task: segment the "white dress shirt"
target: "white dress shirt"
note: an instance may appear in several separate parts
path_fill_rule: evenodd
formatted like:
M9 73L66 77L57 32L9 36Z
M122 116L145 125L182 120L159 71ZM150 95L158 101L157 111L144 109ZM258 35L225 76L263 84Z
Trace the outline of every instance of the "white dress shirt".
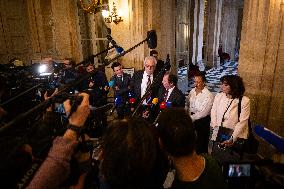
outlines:
M196 88L192 89L187 97L186 104L186 106L185 107L191 117L192 121L194 121L205 117L208 115L210 115L212 104L213 104L214 96L207 88L208 87L204 87L204 88L198 95L196 92Z
M141 85L141 98L142 98L146 91L147 87L148 77L148 73L147 75L146 71L144 71ZM150 75L150 78L152 84L153 82L153 75L154 74ZM143 104L147 104L146 101L147 100L144 100Z
M225 93L218 93L215 97L212 108L211 113L211 126L214 130L212 135L211 140L216 140L216 138L219 126L223 125L221 126L228 128L233 129L233 135L232 133L233 141L237 141L237 138L242 138L247 139L248 135L248 121L250 114L250 99L244 95L241 102L241 112L238 121L238 106L239 100L238 98L232 99L228 98ZM222 124L222 121L223 116L224 114L224 120ZM230 101L232 101L231 105L229 107ZM229 106L228 110L226 112L226 110L228 106Z

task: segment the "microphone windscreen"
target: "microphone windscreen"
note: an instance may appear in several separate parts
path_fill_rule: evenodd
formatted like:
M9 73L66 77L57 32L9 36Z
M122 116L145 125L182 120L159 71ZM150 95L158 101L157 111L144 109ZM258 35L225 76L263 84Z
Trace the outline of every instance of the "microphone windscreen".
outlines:
M166 102L161 102L160 105L160 109L165 109L166 107Z
M152 104L156 105L158 102L158 98L153 98L152 103Z
M167 108L172 107L172 102L168 102L170 101L166 102L166 106Z
M136 99L132 97L132 98L129 99L129 103L132 104L134 104L136 101Z
M149 48L151 49L155 49L157 46L157 35L155 30L150 30L152 31L148 31L147 34L147 43Z
M122 98L119 96L118 95L115 99L115 106L119 106L122 105Z
M115 49L118 55L119 54L120 54L124 52L124 49L121 47L119 46L115 48Z
M109 82L109 87L113 87L114 83L113 79L112 81L111 79Z

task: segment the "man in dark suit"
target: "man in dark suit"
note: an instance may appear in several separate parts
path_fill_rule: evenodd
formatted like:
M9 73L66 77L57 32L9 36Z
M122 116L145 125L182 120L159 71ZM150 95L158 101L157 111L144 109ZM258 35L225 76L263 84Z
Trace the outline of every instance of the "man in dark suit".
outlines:
M118 116L119 119L122 119L130 113L130 108L127 104L129 98L128 95L131 88L131 76L128 74L123 72L121 64L118 62L114 62L111 67L112 68L114 72L114 76L110 79L110 84L112 87L114 91L114 97L120 99L120 103L116 104L116 109Z
M183 93L177 88L177 83L178 79L176 75L170 74L165 74L162 81L163 85L164 86L160 88L158 95L159 102L163 102L170 103L171 105L171 107L184 107L185 105L185 97Z
M135 95L137 100L139 101L139 100L145 93L148 86L153 83L153 79L154 80L156 76L154 73L156 65L157 62L155 58L151 56L149 56L145 58L144 63L144 70L140 70L135 72L133 76L134 90ZM156 97L157 93L158 93L159 87L161 83L161 77L153 87L152 85L151 93L150 97ZM143 102L143 104L147 104L147 102ZM148 100L150 99L145 99Z
M151 56L149 56L145 58L144 63L144 70L140 70L135 72L133 76L133 89L135 96L137 102L140 102L141 97L142 98L146 91L148 87L150 87L154 80L154 78L157 82L153 85L152 86L150 91L146 98L143 102L144 107L139 110L140 113L144 111L146 106L151 104L153 98L157 96L159 88L161 85L162 78L155 78L158 77L154 73L157 62L156 58Z

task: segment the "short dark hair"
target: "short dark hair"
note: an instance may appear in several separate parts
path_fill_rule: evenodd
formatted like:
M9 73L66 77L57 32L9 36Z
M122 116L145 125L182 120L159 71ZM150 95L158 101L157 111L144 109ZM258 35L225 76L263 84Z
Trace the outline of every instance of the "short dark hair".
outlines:
M220 79L222 83L226 83L230 86L231 90L229 94L232 95L232 98L239 98L244 95L245 89L244 84L242 78L240 76L234 75L226 75L222 77L220 78L222 79Z
M71 66L74 67L76 64L74 60L75 59L69 58L64 58L64 60L68 60L69 61Z
M169 83L173 83L175 87L176 85L177 87L178 77L176 75L170 74L169 73L168 81Z
M155 50L151 50L150 52L150 56L153 56L153 54L157 54L159 53Z
M159 154L160 152L157 135L154 132L154 128L143 119L139 117L135 117L126 119L114 121L106 131L103 138L103 158L101 166L101 172L106 181L109 185L111 189L117 189L124 188L128 189L137 188L148 188L152 186L154 181L156 184L158 178L152 175L161 175L160 170L154 168L157 162L161 162ZM165 181L161 178L160 185Z
M194 75L194 77L201 77L203 82L205 83L206 81L205 72L204 72L198 71L200 72L196 72Z
M114 62L111 66L111 67L113 70L114 72L114 68L122 65L118 62Z
M162 111L158 119L158 123L157 130L163 145L165 149L170 155L175 157L179 157L192 154L195 150L195 146L196 136L192 121L190 117L186 111L182 108L168 108Z

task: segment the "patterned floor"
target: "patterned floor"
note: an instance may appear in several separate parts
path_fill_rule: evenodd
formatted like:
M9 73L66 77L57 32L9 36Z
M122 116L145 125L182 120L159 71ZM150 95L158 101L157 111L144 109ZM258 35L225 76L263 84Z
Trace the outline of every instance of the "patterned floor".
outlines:
M213 68L209 70L206 71L206 76L207 82L206 84L209 90L214 93L218 93L220 90L220 78L225 75L238 75L237 69L238 63L236 62L226 62L226 63L219 67ZM178 71L178 75L179 79L178 84L179 89L183 91L183 93L187 94L194 86L193 80L189 80L188 82L187 75L187 67L180 67Z

